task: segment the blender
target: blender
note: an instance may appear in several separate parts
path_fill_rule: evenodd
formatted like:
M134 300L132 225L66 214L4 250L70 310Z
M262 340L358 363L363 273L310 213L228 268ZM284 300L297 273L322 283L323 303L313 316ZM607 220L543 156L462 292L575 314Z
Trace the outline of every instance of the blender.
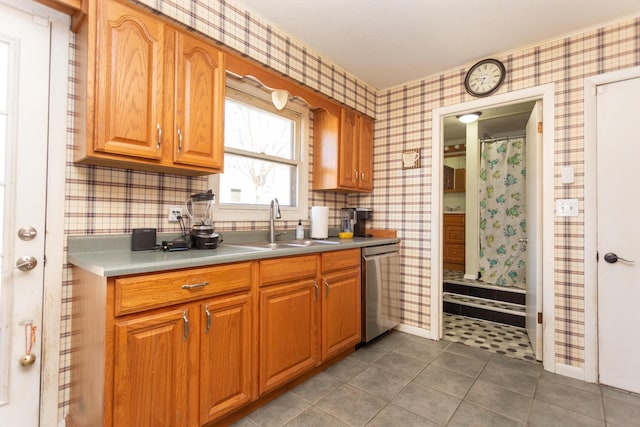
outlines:
M191 222L191 229L190 233L191 239L191 247L199 249L215 249L220 242L220 234L214 232L214 228L212 216L213 208L215 201L215 196L210 189L206 192L194 194L185 202L185 210Z

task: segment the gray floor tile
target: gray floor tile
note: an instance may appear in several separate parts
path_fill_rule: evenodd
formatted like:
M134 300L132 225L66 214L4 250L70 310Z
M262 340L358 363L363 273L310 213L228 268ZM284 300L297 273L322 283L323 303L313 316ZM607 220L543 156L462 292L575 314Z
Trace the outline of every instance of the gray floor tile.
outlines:
M473 347L459 343L460 342L453 342L447 349L448 352L450 352L462 355L479 359L485 361L489 360L492 354L492 353L482 349Z
M463 401L456 412L454 414L451 420L447 425L449 427L484 427L488 426L495 427L510 427L525 426L524 422L514 420L503 416L469 402Z
M366 345L361 347L353 353L350 356L364 363L370 364L374 362L388 353L390 351L375 345Z
M553 427L591 427L604 426L604 421L593 419L561 407L556 406L546 402L534 399L528 420L528 424L532 426Z
M412 339L412 335L396 331L390 331L377 338L373 341L368 344L373 345L384 350L390 351L394 349L401 344Z
M539 377L543 371L543 368L541 363L520 360L502 355L497 354L493 354L491 358L488 363L490 364L493 363L523 372L527 374L535 377Z
M543 370L541 373L539 378L542 379L555 382L564 385L588 392L600 395L601 394L601 390L599 385L594 383L590 383L568 377L548 372Z
M413 381L417 383L437 390L458 398L462 399L472 386L474 379L465 375L432 364L426 367Z
M249 415L251 420L261 426L282 426L309 408L311 404L291 393L286 393Z
M362 362L351 356L348 356L325 370L326 373L335 376L344 381L347 381L354 377L360 373L370 365Z
M315 403L327 394L339 388L343 383L343 381L337 377L324 372L321 372L291 390L291 392L304 399L312 403Z
M473 378L477 377L487 362L484 361L454 353L452 353L447 350L434 359L432 363L438 366L453 370Z
M231 424L231 427L259 427L259 424L258 424L251 420L251 419L248 415L240 420L233 424Z
M479 378L529 396L533 396L537 385L537 378L526 374L526 373L509 368L490 361L485 367L481 373Z
M601 387L603 397L604 396L608 396L620 400L633 404L640 405L640 395L622 390L603 385Z
M542 376L539 380L535 395L535 399L547 402L595 419L604 420L601 394L596 394L579 389L557 382L546 379L546 376Z
M381 368L390 370L403 379L409 380L416 376L427 364L425 361L401 354L394 351L384 356L375 362L372 366L377 366Z
M445 350L452 344L452 342L447 340L442 339L438 341L431 340L431 339L418 336L412 336L411 341L427 343L427 344L435 346L439 348L444 351Z
M416 358L427 362L431 362L436 357L442 353L442 348L436 345L426 342L416 341L410 340L410 341L403 343L394 350L393 352Z
M368 423L367 427L436 427L437 425L418 415L392 404L389 404L378 413L375 418Z
M606 393L603 397L605 419L608 423L612 423L620 425L627 425L640 424L640 402L629 399L630 395L627 395L626 398L620 399L616 398L614 394L610 393ZM635 395L634 399L638 399Z
M362 426L369 422L386 404L387 402L369 394L355 387L346 384L341 387L318 402L316 406L326 412L353 426Z
M392 371L375 366L371 366L349 381L348 383L368 393L390 402L410 380L408 378L403 379Z
M473 402L485 408L489 408L495 412L516 420L525 421L528 413L532 398L497 385L483 380L479 379L474 383L465 400Z
M314 407L312 407L301 414L285 425L287 427L347 427L347 424L332 416Z
M412 412L440 425L445 425L458 407L460 400L456 398L414 382L410 382L398 395L392 402L394 404Z

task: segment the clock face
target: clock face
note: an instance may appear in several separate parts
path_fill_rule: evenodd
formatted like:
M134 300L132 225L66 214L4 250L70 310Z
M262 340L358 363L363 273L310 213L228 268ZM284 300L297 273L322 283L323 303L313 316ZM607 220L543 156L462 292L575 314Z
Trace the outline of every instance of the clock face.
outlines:
M476 63L468 72L465 78L465 88L470 95L477 96L487 96L497 90L503 82L505 77L505 67L500 61L493 59L488 59Z

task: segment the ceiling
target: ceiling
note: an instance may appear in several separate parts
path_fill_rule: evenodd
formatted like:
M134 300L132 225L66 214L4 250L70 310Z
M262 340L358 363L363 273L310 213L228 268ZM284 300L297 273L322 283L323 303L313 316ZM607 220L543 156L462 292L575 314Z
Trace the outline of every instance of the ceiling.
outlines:
M376 89L384 89L442 72L484 58L586 29L602 23L640 14L640 0L381 0L255 0L226 0L239 5L253 13L263 21L277 27Z

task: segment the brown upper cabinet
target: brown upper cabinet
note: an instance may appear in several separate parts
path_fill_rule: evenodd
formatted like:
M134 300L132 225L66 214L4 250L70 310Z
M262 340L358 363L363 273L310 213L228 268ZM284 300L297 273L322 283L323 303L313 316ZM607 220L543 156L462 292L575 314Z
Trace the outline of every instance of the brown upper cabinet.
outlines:
M76 145L75 162L192 175L210 174L223 171L224 135L225 60L223 52L190 34L171 27L155 17L114 1L89 2L87 18L81 26L78 35L80 61L87 68L80 70L77 89L80 117L87 123Z
M371 192L373 188L372 172L373 168L373 120L354 111L342 108L338 116L324 110L317 110L314 115L314 155L313 190L331 190L345 192Z

